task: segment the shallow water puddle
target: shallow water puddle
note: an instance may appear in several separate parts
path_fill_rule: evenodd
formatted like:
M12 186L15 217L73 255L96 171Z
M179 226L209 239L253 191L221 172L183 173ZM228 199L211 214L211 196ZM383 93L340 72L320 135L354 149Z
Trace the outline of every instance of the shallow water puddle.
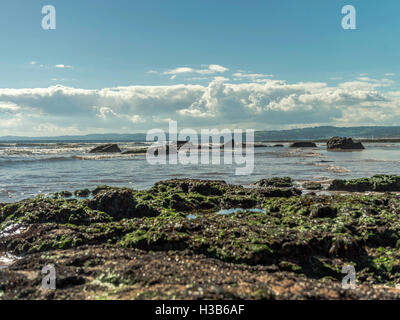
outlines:
M224 209L217 212L216 214L222 215L226 215L244 211L245 212L262 213L266 214L266 211L261 209L256 208L250 209L237 208L233 208L231 209Z
M12 264L17 260L18 260L18 257L10 254L4 253L6 254L0 254L0 270L5 269Z
M192 220L197 218L197 216L193 214L190 214L186 216L187 219Z

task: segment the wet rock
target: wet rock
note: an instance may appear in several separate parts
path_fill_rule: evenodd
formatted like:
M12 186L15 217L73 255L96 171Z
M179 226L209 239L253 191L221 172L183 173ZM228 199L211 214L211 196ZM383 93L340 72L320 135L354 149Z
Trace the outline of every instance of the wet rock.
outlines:
M147 152L147 148L140 148L138 149L126 150L122 152L120 153L124 155L139 154L143 154Z
M316 205L311 211L310 216L313 218L334 218L336 217L338 213L337 208L335 208L328 206L320 205Z
M160 213L157 210L153 209L148 206L144 204L140 205L135 198L131 190L123 189L115 189L101 193L97 194L89 203L89 207L95 210L99 210L105 212L113 217L114 219L119 220L125 218L129 218L151 216L156 216Z
M202 195L209 196L211 195L218 196L223 194L225 189L226 190L230 188L224 181L220 180L208 180L186 179L171 179L173 180L168 180L156 183L153 188L166 190L166 188L176 188L180 190L185 193L198 193Z
M191 211L192 209L185 201L183 198L176 194L172 196L170 204L170 207L178 211L184 212Z
M263 179L256 182L256 185L262 187L289 187L293 186L292 179L289 177L273 177L271 178Z
M332 181L331 185L329 186L329 190L342 191L358 192L371 191L381 192L394 191L400 191L400 176L392 175L376 175L370 178L364 178L345 180L336 179Z
M92 189L92 194L95 195L100 194L98 193L104 192L108 190L112 189L112 187L104 185L100 186L97 186L93 191Z
M90 194L90 190L88 189L81 189L83 190L78 190L74 192L75 196L84 198L89 196Z
M295 142L290 145L291 148L301 148L312 147L316 147L316 144L314 142L306 141L301 142L301 141L299 142Z
M111 299L155 298L210 299L218 298L259 299L265 298L292 299L362 299L400 298L399 290L388 287L400 282L400 227L398 215L400 208L400 196L391 193L366 195L353 194L309 195L302 196L293 188L260 187L252 188L227 184L223 181L183 179L162 181L149 190L136 190L99 186L92 200L38 197L0 206L0 252L23 256L5 268L0 268L0 299L95 299L107 297ZM54 290L51 294L41 289L42 276L39 271L45 264L54 264L60 277L57 285L63 290ZM342 265L357 265L357 287L353 290L343 290L340 281L343 277ZM379 185L396 181L396 176L374 178ZM228 214L216 214L227 207L244 209ZM188 219L185 210L190 210L197 219ZM247 206L261 211L245 210Z
M268 197L266 198L273 197L279 197L288 198L298 196L302 194L302 191L296 188L282 188L266 187L268 188L263 188L258 191L263 197Z
M61 194L60 195L63 197L68 198L72 196L73 194L72 192L68 191L63 191L59 193Z
M271 147L284 147L284 145L282 144L275 144Z
M361 142L354 142L351 138L341 137L337 137L337 136L332 138L327 141L327 149L330 150L361 150L365 148Z
M121 151L118 145L116 144L107 144L99 146L98 146L89 151L89 153L120 153Z

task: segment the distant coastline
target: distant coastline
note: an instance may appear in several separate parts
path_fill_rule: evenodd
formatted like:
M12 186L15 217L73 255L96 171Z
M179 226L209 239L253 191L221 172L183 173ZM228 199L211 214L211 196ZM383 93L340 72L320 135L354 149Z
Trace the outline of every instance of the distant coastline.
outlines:
M312 140L316 142L325 142L330 138L334 136L345 136L365 142L400 142L400 126L370 126L348 127L322 126L317 127L281 130L263 130L255 131L255 142L287 142L303 140ZM6 136L0 137L0 142L63 142L103 142L107 141L114 142L141 142L146 141L146 133L119 134L115 133L106 133L104 134L70 135L47 137Z

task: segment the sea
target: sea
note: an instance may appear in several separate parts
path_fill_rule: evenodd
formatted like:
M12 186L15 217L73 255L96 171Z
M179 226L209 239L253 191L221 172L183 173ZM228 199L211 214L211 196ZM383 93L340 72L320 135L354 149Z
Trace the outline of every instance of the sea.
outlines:
M274 147L275 143L256 143L254 150L254 169L250 175L236 175L236 169L245 165L223 164L224 153L218 151L221 164L167 164L151 164L147 161L146 154L89 154L90 149L110 141L75 142L63 141L40 142L2 141L0 145L0 203L9 203L40 194L46 195L65 190L72 191L85 188L92 189L99 185L121 186L137 189L148 189L160 180L188 178L222 180L234 184L239 184L250 187L260 179L278 176L290 176L298 183L309 181L329 182L333 179L345 179L361 177L369 177L375 174L400 174L400 143L364 143L365 149L361 151L341 152L326 151L326 143L318 143L316 148L289 148L290 142L282 142L283 147ZM144 142L125 142L115 141L122 150L141 150L150 143Z

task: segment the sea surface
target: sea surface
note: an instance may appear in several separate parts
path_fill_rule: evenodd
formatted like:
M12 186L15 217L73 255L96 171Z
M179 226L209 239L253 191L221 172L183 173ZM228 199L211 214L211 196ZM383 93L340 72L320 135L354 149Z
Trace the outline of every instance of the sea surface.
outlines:
M26 142L4 142L0 142L0 202L13 202L39 194L48 194L65 190L72 191L85 188L92 189L98 185L123 186L139 189L149 188L157 181L175 178L217 179L236 184L249 185L261 179L276 176L289 176L298 181L325 181L336 178L344 179L369 176L376 174L400 174L400 143L364 143L366 150L349 152L327 152L325 143L317 144L317 148L292 149L288 147L290 143L283 143L285 147L272 147L272 143L259 144L255 149L253 174L246 176L235 175L235 169L244 165L214 165L208 164L186 165L178 164L152 165L147 162L145 154L124 155L120 154L89 154L90 150L102 142ZM116 142L122 150L140 149L147 144L136 142ZM223 153L218 153L223 157Z

